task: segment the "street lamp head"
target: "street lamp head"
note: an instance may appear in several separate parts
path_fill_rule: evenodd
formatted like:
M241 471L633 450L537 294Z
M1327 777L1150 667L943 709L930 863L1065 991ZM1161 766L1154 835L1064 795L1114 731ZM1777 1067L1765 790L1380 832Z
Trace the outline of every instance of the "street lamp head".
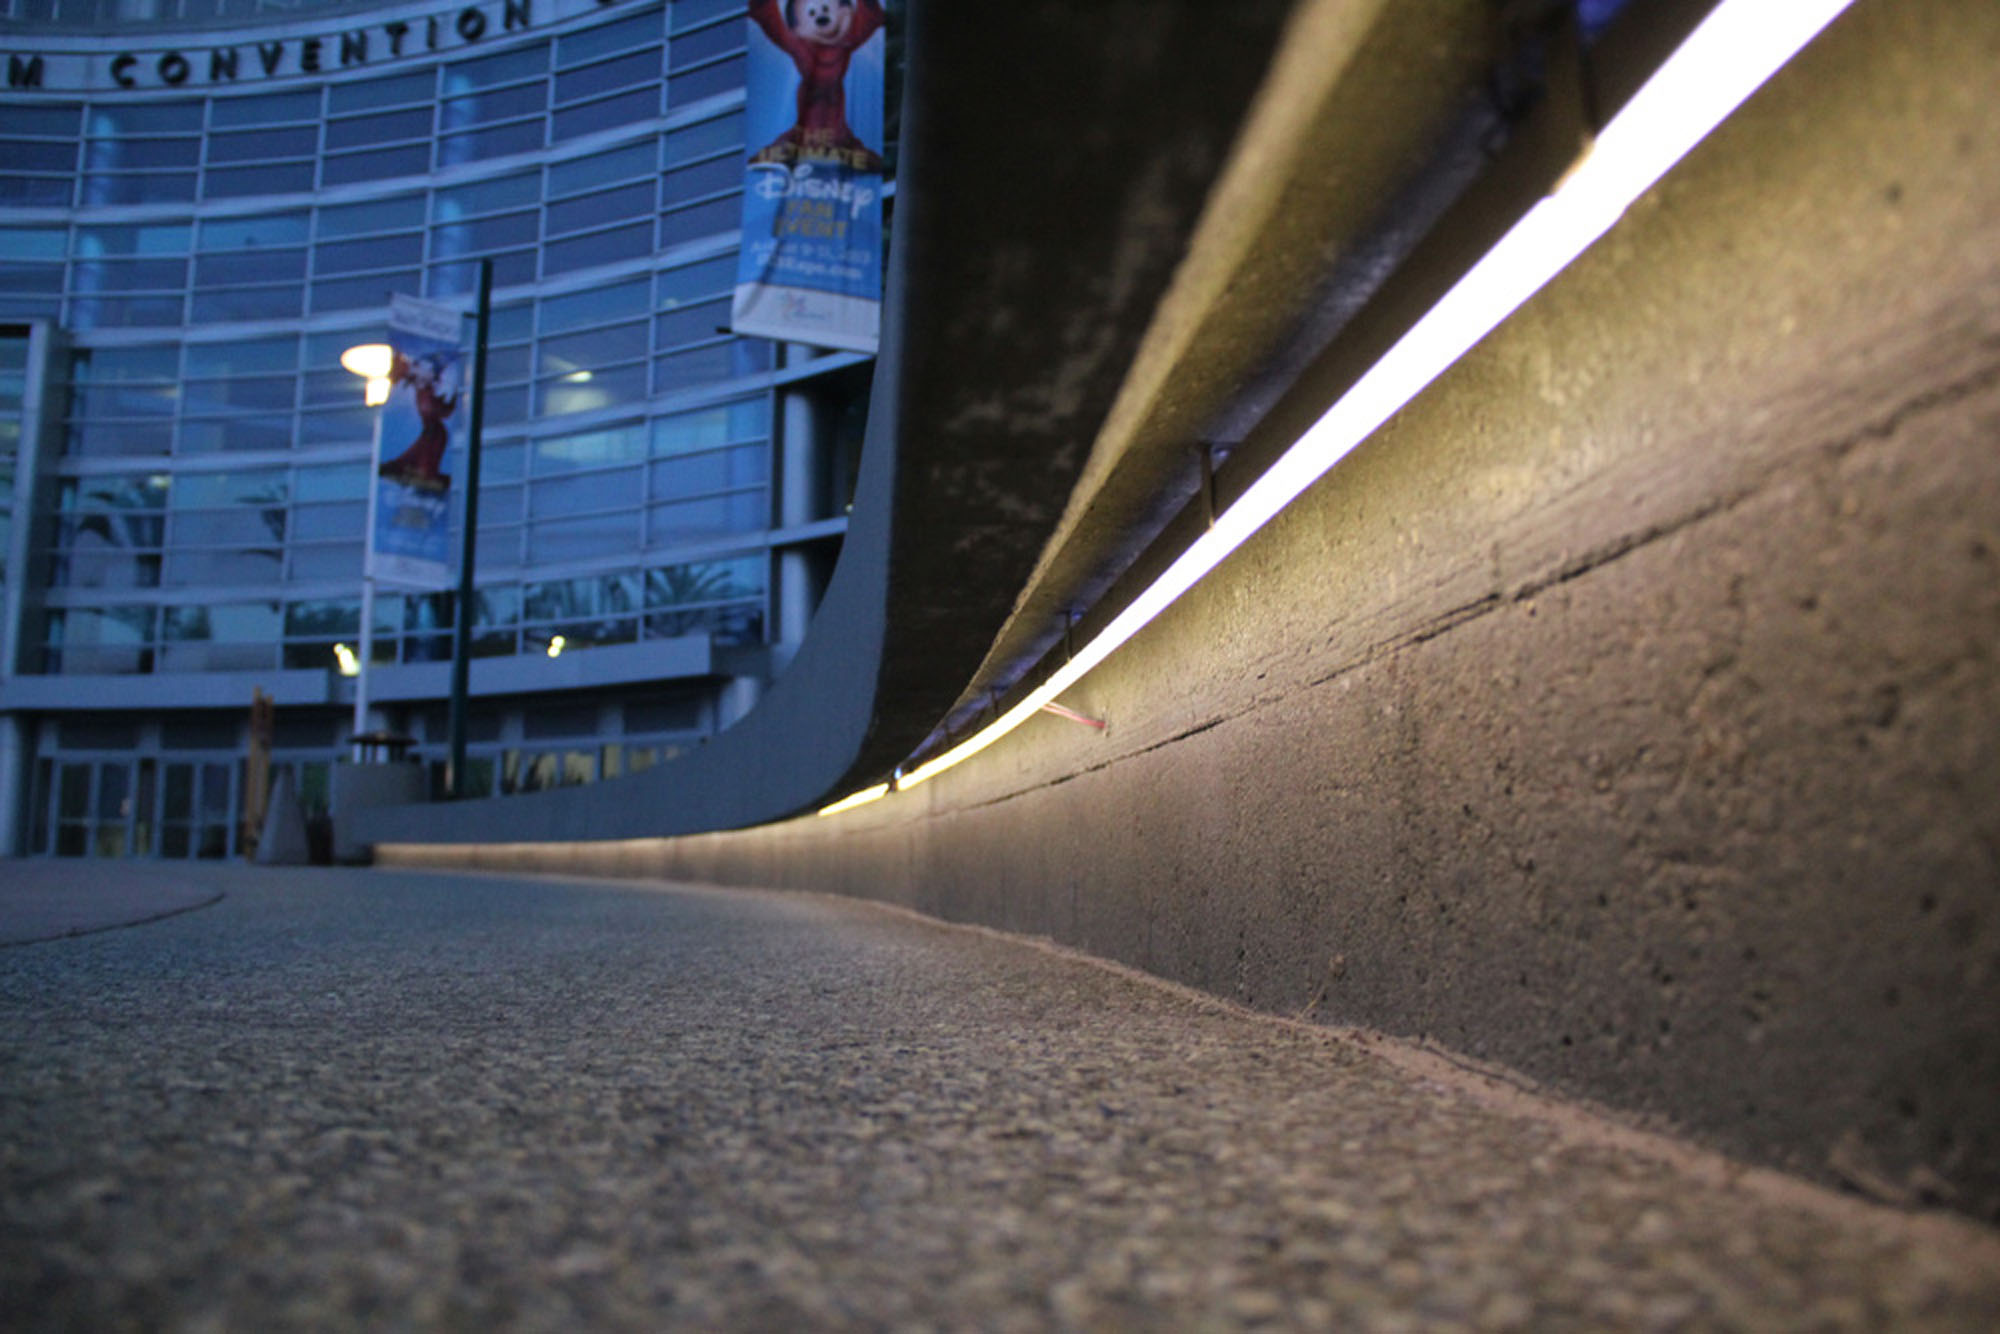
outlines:
M392 349L385 343L370 343L348 347L340 356L341 365L350 372L366 378L386 378L389 374L393 360Z
M341 354L340 361L344 369L366 379L365 402L367 406L378 406L386 402L390 385L389 375L393 364L393 352L387 344L371 343L350 347Z

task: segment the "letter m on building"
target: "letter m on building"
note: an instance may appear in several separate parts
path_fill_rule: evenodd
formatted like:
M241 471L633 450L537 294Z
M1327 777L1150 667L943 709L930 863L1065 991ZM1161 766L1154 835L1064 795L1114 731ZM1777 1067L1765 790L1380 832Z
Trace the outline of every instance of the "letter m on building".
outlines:
M9 54L8 59L8 88L40 88L43 82L44 66L43 56L36 55L23 59L20 55Z

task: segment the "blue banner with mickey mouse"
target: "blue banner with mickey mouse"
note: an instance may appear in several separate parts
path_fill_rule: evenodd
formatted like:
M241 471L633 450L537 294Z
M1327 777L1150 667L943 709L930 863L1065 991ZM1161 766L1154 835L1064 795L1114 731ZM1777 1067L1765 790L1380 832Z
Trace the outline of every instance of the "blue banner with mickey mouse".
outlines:
M466 395L469 366L460 339L461 314L456 308L399 295L392 298L389 338L391 355L388 397L377 419L375 475L369 516L366 573L379 582L408 589L442 589L451 581L450 460L461 453L458 408Z
M746 130L747 156L741 246L731 328L739 334L873 353L878 341L881 286L885 17L880 0L751 0L749 12Z

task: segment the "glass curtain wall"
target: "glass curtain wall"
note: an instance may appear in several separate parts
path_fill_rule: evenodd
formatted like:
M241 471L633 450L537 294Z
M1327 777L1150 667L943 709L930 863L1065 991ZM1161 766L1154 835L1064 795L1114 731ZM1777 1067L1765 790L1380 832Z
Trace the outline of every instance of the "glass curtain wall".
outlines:
M7 568L12 545L17 480L22 451L29 351L29 335L25 328L0 327L0 591L4 591L14 573ZM7 629L0 626L0 652L7 646Z
M133 674L332 666L332 644L356 637L371 418L337 354L376 331L390 292L466 299L482 257L496 266L475 632L481 655L539 652L559 633L571 649L704 632L730 644L762 641L770 501L771 345L726 334L740 187L743 21L735 3L639 7L605 23L395 73L256 94L112 99L0 107L0 201L65 208L67 219L0 222L0 315L59 317L75 342L43 672ZM447 651L450 597L385 598L376 643L383 660L428 661Z

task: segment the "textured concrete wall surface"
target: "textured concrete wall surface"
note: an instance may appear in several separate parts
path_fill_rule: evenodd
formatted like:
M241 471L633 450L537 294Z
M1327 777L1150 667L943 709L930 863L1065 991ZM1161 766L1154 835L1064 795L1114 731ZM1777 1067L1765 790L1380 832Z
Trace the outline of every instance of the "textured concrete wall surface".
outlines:
M1413 1034L1761 1160L1893 1198L2000 1218L2000 231L1999 7L1986 0L1864 0L1566 275L1064 702L1110 724L1102 734L1050 716L926 786L844 815L731 834L589 846L385 851L398 862L438 859L836 889L1054 938L1271 1010Z

